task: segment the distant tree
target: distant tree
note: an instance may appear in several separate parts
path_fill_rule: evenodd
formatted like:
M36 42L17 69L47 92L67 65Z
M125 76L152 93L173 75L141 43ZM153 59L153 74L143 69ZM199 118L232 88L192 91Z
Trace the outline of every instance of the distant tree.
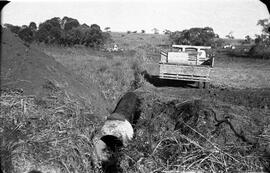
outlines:
M8 23L4 24L4 27L8 29L12 32L16 34L18 34L19 30L20 32L21 27L12 25L13 24L6 24Z
M231 30L228 35L224 36L227 37L229 39L234 39L234 36L232 35L233 33Z
M104 44L106 39L104 37L103 33L100 28L100 26L96 24L92 24L90 27L90 29L86 30L85 35L84 33L83 44L90 47L99 47Z
M269 36L270 32L270 19L260 19L262 20L258 20L257 25L261 26L262 28L262 34L268 34Z
M103 39L103 43L107 43L106 42L112 43L113 41L113 40L109 32L103 32L102 35Z
M79 26L80 24L77 19L75 19L68 17L65 16L61 21L61 28L65 30L65 31L72 30L70 29L75 28Z
M270 18L268 19L263 19L258 21L257 24L258 25L262 27L262 33L260 35L256 35L256 39L257 43L258 43L268 46L270 45Z
M246 36L245 37L245 41L244 42L249 44L250 42L251 44L251 40L252 40L250 36L248 35Z
M159 30L157 28L153 28L152 30L154 33L155 34L159 34Z
M47 20L43 23L39 24L39 29L36 34L36 37L39 42L52 43L58 43L60 40L62 33L61 26L61 22L60 18L56 17L53 18L48 20Z
M144 34L145 32L145 30L141 30L141 33Z
M92 24L90 27L91 29L95 29L96 30L101 31L101 30L100 26L96 24Z
M178 31L172 32L169 36L170 39L173 43L178 44L190 45L203 46L209 46L213 44L214 44L215 33L211 27L207 27L203 28L192 28L188 30Z
M213 46L217 48L218 47L224 47L222 46L226 43L225 42L223 39L219 38L215 40Z
M131 32L132 31L127 31L127 34L130 34Z
M81 44L83 39L84 35L83 31L79 28L73 28L71 29L66 32L65 33L65 39L63 43L64 43L64 45L72 46L73 45L77 44Z
M32 31L36 31L37 30L37 26L35 22L30 22L29 26L28 26Z
M34 38L34 34L32 30L30 29L32 28L26 27L24 28L22 28L18 33L19 38L20 38L24 41L29 43L33 42Z
M107 32L110 32L111 27L110 29L110 27L106 27L103 29Z
M166 35L170 35L172 32L170 30L166 29L162 32Z
M99 25L93 24L90 26L84 23L85 24L80 25L77 19L70 18L65 16L62 20L58 17L51 18L42 23L40 23L38 29L34 22L30 22L29 26L24 25L23 27L19 27L9 24L5 24L5 26L14 32L18 33L19 37L25 41L30 43L35 40L38 42L43 42L47 44L58 44L66 46L72 46L76 44L82 44L86 46L99 48L109 41L112 41L111 36L109 32L102 32Z
M137 33L137 31L133 31L132 33Z
M90 26L84 23L84 24L81 25L81 27L86 28L90 28Z
M268 19L263 19L258 21L257 24L258 25L262 27L262 33L259 35L255 35L255 45L250 49L249 53L251 57L256 58L269 59L270 57L270 22L270 18Z

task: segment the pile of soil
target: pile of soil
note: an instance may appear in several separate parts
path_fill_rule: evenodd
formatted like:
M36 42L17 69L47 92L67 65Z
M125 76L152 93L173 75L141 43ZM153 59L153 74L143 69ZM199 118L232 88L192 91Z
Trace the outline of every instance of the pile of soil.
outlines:
M79 100L81 103L85 103L92 108L95 115L104 116L107 114L107 104L98 87L89 81L84 81L78 76L72 73L61 64L57 62L54 58L47 55L36 48L25 43L12 33L6 29L2 29L1 56L1 89L9 88L10 89L21 89L25 95L34 95L40 97L40 98L45 97L57 91L62 91L67 96L73 99Z

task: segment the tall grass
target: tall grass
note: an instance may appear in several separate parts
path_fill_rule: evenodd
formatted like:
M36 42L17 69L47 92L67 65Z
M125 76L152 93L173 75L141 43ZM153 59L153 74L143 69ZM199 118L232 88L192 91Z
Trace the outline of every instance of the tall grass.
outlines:
M110 103L115 103L122 94L139 86L139 83L143 83L143 79L139 73L145 68L143 67L145 55L141 52L133 50L126 50L122 52L108 52L84 48L79 49L77 48L51 47L45 46L41 49L47 54L54 57L58 61L71 70L82 77L84 81L85 80L90 81L98 86L108 102Z
M49 97L43 98L38 98L34 96L26 96L16 91L11 90L9 91L1 91L1 128L1 160L2 168L5 173L19 173L37 169L43 172L92 172L94 169L91 158L93 147L92 138L100 123L91 112L91 108L87 107L83 107L77 102L62 95L65 93L58 93Z

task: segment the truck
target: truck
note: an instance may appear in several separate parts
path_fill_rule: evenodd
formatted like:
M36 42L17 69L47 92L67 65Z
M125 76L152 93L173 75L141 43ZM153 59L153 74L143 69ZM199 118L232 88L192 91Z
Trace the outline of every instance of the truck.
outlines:
M213 68L214 64L214 55L211 51L211 47L207 46L203 46L181 45L172 45L171 50L161 50L160 54L161 58L159 64L159 78L164 79L176 80L189 81L197 82L198 88L208 88L210 80L210 73Z

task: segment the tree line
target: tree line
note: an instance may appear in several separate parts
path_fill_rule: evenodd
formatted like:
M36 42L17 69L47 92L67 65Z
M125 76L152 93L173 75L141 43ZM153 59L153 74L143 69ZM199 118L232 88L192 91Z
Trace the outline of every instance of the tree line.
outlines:
M250 55L256 58L266 59L270 59L270 18L266 19L264 19L258 20L257 25L261 26L262 30L262 32L260 35L256 35L255 41L255 45L251 48L250 53Z
M78 20L66 16L62 18L56 17L49 19L42 23L37 26L35 22L31 22L27 27L27 25L19 26L15 26L11 24L4 24L4 27L8 28L12 32L18 35L23 41L30 43L35 42L49 44L54 44L67 46L80 45L84 45L90 47L99 47L103 45L112 38L108 32L102 32L99 25L93 23L90 27L86 24L80 24Z
M172 32L168 30L165 31L167 32L163 32L167 35L169 35L170 40L175 44L189 45L202 46L215 46L215 38L219 38L220 37L216 34L214 32L213 28L209 27L205 27L203 28L195 27L197 28L192 28L181 31L178 31Z

